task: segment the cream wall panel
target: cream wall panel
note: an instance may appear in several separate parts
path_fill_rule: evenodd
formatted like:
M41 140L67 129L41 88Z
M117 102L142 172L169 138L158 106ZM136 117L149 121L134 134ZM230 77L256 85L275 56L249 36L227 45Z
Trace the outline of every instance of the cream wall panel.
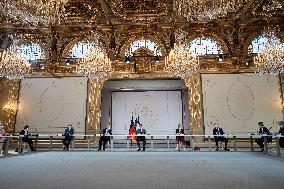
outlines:
M212 134L213 127L213 123L218 123L223 128L226 133L235 133L239 134L253 132L257 131L257 124L259 121L263 121L267 128L272 127L271 131L277 131L278 129L275 124L277 120L282 120L281 91L280 93L279 77L260 75L249 73L244 73L242 74L202 74L202 86L203 100L204 120L205 134Z
M85 133L86 104L87 94L87 79L79 77L64 77L62 78L31 78L22 80L21 84L18 109L16 121L16 131L20 130L26 124L30 125L32 131L38 130L41 133L62 133L64 128L70 123L72 123L77 133Z

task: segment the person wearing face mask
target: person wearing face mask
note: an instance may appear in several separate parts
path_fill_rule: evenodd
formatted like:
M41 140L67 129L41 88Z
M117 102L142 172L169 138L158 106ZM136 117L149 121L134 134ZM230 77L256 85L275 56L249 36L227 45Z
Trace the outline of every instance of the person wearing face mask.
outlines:
M141 151L140 145L140 141L144 142L143 143L143 151L145 151L146 139L146 137L144 136L140 136L142 135L146 135L146 131L143 127L142 129L142 124L139 124L139 128L137 129L136 130L137 140L138 150L136 151Z
M222 128L219 127L217 123L214 123L214 125L213 134L215 139L216 145L216 151L219 151L218 144L219 141L223 141L225 142L225 146L224 150L226 151L230 151L227 147L228 139L223 136L225 134Z
M69 150L69 146L73 139L74 131L74 129L72 125L73 124L69 124L67 128L65 130L63 135L64 137L62 140L62 142L64 145L63 151L64 150L68 151Z
M257 133L258 133L258 135L270 135L270 134L269 130L265 127L263 122L258 122L259 129ZM261 150L261 152L264 152L264 137L262 136L261 137L256 139L255 142L260 146ZM271 142L272 140L272 138L271 137L267 137L267 142Z
M108 141L109 143L110 141L110 136L108 135L112 135L112 131L110 127L110 125L106 125L108 126L106 128L102 130L101 136L99 142L99 146L98 151L100 151L103 146L103 151L105 151L105 147Z

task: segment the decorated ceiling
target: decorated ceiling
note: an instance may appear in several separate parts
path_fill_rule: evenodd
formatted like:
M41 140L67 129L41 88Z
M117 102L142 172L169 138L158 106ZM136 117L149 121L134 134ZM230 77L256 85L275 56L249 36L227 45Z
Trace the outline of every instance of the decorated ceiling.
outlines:
M249 49L252 42L256 37L262 35L265 30L275 30L278 38L283 41L284 21L284 0L278 0L210 0L104 0L4 0L0 1L0 48L4 50L16 41L20 43L32 42L41 46L44 54L40 63L46 65L40 69L53 72L57 72L56 68L60 65L72 62L72 60L68 60L70 53L76 44L83 41L91 41L98 42L102 45L111 61L116 65L115 70L127 70L132 68L123 64L137 59L127 59L126 53L131 51L130 46L137 40L148 40L156 46L155 57L158 51L159 57L153 60L161 64L176 42L175 31L179 29L187 32L188 41L207 38L213 39L222 47L218 51L222 62L211 56L200 57L204 69L216 68L221 69L244 69L249 67L252 58ZM154 69L163 69L158 63ZM73 71L66 68L64 72Z

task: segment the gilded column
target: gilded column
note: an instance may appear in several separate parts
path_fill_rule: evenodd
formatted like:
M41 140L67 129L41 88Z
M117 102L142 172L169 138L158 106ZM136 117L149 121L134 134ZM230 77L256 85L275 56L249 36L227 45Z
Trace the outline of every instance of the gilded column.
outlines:
M201 134L203 129L201 126L202 124L202 114L201 99L200 80L199 74L195 74L195 75L188 77L184 78L184 80L185 84L188 89L188 98L189 108L190 116L189 114L190 124L190 133L193 134Z
M100 132L100 128L101 108L101 103L102 93L102 89L106 80L104 79L97 79L91 80L90 78L88 86L88 106L87 112L88 110L87 125L87 133L92 134L97 134Z
M1 95L0 102L0 119L4 125L7 132L14 132L16 116L17 109L18 91L19 93L20 82L15 80L0 80L0 97Z

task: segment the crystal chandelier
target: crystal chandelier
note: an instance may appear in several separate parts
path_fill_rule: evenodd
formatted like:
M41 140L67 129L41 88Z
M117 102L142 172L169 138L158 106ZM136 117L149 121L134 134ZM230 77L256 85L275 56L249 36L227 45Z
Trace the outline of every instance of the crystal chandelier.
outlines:
M0 77L5 77L9 79L16 79L16 80L24 78L29 76L31 71L29 65L28 61L19 53L17 51L15 48L10 48L6 50L5 50L2 52L0 52Z
M3 0L0 4L0 11L4 13L4 15L8 17L17 21L19 21L25 24L34 25L32 26L42 25L47 26L60 24L63 14L65 10L64 7L68 0Z
M250 0L177 0L174 2L174 6L176 10L178 15L187 18L188 21L192 21L205 22L215 19L227 16L229 13L236 12Z
M169 72L174 76L183 78L188 77L194 74L198 71L200 66L199 63L199 59L190 49L188 45L184 40L186 39L185 37L185 33L178 33L176 34L177 44L176 42L173 49L172 49L167 57L165 57L165 70Z
M254 64L257 72L261 74L279 75L279 74L284 72L284 44L279 42L273 42L275 43L270 42L264 49L264 50L259 53L258 54L255 58L254 56Z
M85 77L87 77L91 79L99 79L108 78L113 72L113 70L111 66L111 62L110 60L102 49L97 45L92 48L90 52L85 55L84 57L79 60L79 65L77 66L77 70L79 74Z

